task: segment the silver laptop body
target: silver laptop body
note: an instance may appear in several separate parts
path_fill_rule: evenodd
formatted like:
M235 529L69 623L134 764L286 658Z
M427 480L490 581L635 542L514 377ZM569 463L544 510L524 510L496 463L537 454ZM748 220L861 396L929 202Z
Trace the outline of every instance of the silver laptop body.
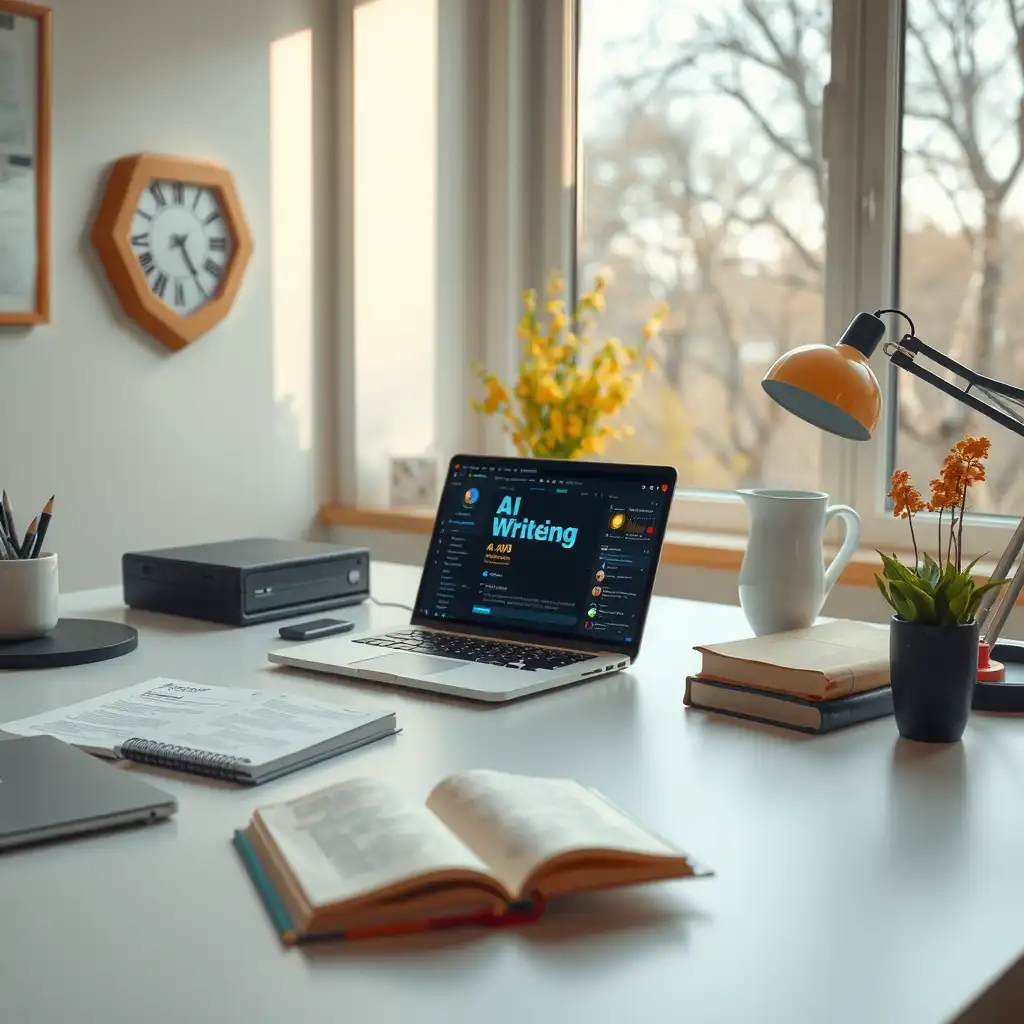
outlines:
M270 652L270 662L482 701L502 702L618 671L631 665L638 653L677 475L672 468L469 456L451 459L410 625L293 645Z
M0 742L0 850L126 825L159 821L169 817L178 809L176 800L128 771L119 769L53 737L14 737Z

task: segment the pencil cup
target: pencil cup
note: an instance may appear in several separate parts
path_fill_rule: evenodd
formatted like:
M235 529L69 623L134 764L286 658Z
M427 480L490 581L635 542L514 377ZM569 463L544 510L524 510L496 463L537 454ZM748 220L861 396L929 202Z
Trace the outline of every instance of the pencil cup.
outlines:
M44 636L53 630L58 621L58 561L56 553L41 553L37 558L0 560L0 642L32 639Z

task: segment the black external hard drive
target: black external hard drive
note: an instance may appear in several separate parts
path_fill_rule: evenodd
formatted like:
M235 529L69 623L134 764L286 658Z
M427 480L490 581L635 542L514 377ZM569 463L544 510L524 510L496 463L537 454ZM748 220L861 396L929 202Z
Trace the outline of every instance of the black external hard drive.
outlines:
M247 625L357 604L369 597L370 559L368 548L352 549L324 543L252 538L126 554L122 556L124 601L130 607L234 625Z

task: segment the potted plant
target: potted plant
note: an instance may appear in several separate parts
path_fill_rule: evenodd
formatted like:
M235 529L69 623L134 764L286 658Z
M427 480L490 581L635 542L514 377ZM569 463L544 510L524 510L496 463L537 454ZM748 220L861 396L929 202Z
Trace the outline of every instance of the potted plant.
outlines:
M488 416L499 416L519 455L549 458L574 459L603 452L609 441L632 433L631 427L614 422L632 396L643 368L650 366L645 347L659 333L667 311L663 305L642 327L640 343L625 347L617 338L598 339L592 336L597 314L604 310L609 273L598 273L593 289L584 293L570 319L566 309L564 278L556 271L550 272L543 314L538 314L536 292L532 288L522 293L524 311L517 332L522 345L517 381L510 388L497 375L479 366L475 370L485 389L484 399L472 402L475 409Z
M894 471L889 494L894 504L894 515L908 521L914 550L914 566L907 566L895 555L882 555L883 577L875 577L881 592L894 611L890 631L890 677L897 728L904 738L928 742L955 742L961 739L968 719L978 668L979 631L976 614L984 593L1008 582L1000 579L977 586L971 574L977 559L964 567L962 560L963 523L970 486L985 479L985 464L990 448L989 438L966 437L953 446L944 461L940 476L931 481L931 499L926 503L904 469ZM913 517L924 510L937 513L937 557L919 550ZM943 514L949 511L948 530L944 529Z

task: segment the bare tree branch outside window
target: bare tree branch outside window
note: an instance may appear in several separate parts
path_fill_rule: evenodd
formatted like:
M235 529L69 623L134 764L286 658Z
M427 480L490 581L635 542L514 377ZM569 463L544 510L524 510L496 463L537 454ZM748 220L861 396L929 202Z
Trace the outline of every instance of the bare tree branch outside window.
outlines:
M581 0L581 125L583 142L580 270L586 275L607 264L617 276L608 303L625 328L652 297L668 301L674 314L634 413L636 436L621 443L614 457L675 462L684 484L708 489L774 483L813 487L820 485L820 437L809 427L777 414L758 386L763 371L785 348L823 340L825 227L828 176L822 153L822 94L830 73L830 5L814 0L710 0L698 7L659 0ZM902 228L900 302L914 314L922 338L988 375L1024 383L1024 137L1024 0L908 0L903 128ZM986 510L1020 514L1024 501L1024 446L903 374L896 459L925 477L951 443L964 432L987 430L995 441L989 482L977 501Z

